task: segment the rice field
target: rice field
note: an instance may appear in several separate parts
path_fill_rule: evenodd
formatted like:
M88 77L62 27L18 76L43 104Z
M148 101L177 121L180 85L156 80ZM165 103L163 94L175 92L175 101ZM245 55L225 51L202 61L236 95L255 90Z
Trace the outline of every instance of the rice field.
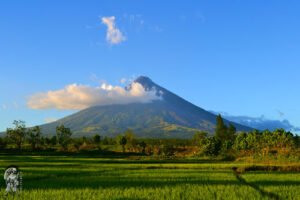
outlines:
M198 199L247 199L251 200L258 199L300 199L300 173L282 172L265 172L261 171L249 172L245 172L240 175L246 182L240 181L236 176L235 172L231 167L241 167L246 165L245 163L208 161L145 161L121 159L90 158L53 156L0 156L0 167L4 170L6 166L13 164L19 166L23 174L23 189L22 193L18 199L34 200L49 199L61 200L96 199L126 200L141 199L145 200L168 199ZM3 178L0 182L1 194L1 198L4 199L5 189L5 182ZM6 199L15 199L11 193Z

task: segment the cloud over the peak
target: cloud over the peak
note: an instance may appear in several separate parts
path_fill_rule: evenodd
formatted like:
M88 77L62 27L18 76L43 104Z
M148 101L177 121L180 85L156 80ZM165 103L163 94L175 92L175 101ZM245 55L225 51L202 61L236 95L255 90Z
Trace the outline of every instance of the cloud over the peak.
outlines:
M144 87L139 83L133 82L131 85L131 89L127 90L122 87L109 85L105 83L98 87L92 87L88 85L81 85L73 84L65 86L63 89L55 91L49 91L45 93L39 93L29 96L29 99L27 103L28 107L32 109L47 109L70 110L79 110L87 108L93 106L101 105L122 104L134 103L135 102L146 103L159 98L155 95L156 91L153 90L149 91L145 91Z
M117 44L127 39L124 37L119 29L115 28L115 17L113 16L110 17L103 17L101 18L103 25L104 23L107 27L107 31L106 40L111 44Z
M46 118L44 119L46 123L50 123L56 121L58 119L54 118Z

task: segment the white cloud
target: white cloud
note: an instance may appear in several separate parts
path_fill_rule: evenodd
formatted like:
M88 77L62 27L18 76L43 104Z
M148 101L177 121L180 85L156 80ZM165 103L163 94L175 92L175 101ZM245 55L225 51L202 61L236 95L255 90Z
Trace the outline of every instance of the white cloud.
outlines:
M146 103L159 98L155 94L156 90L146 91L140 83L133 82L130 90L127 90L122 87L109 85L105 83L98 87L93 88L88 85L80 85L74 84L68 85L63 89L55 91L49 91L45 93L40 93L29 96L29 100L27 103L28 107L32 109L47 109L70 110L79 110L87 108L92 106L103 105L120 104L124 104L136 102Z
M122 34L119 29L115 28L115 21L114 23L115 17L113 16L109 17L103 17L101 18L103 25L104 23L107 27L107 31L106 40L111 44L117 44L127 39L122 35Z
M45 119L46 123L50 123L56 121L58 119L54 118L45 118L44 121Z
M2 107L5 111L7 108L6 104L3 104Z

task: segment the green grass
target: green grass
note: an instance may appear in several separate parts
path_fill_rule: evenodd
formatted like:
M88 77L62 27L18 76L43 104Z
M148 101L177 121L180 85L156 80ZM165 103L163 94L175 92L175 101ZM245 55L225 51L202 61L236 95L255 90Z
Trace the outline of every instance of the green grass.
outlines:
M278 195L280 199L292 199L299 200L300 198L300 173L284 172L266 172L256 171L254 172L248 172L242 175L243 178L249 183L257 186L263 190L267 192L272 193Z
M187 199L191 200L196 199L269 199L267 195L262 195L260 191L246 184L239 181L236 177L234 172L231 168L235 166L242 167L245 163L224 162L212 161L154 161L148 160L144 161L136 160L116 159L49 156L0 156L0 168L4 170L6 166L13 164L18 165L23 173L23 192L20 199L32 200L51 199L59 200L86 199L113 199L117 200L126 199ZM299 187L300 179L299 174L276 172L272 173L262 172L247 172L241 175L246 180L257 185L263 189L277 194L284 199L300 199ZM5 186L4 179L0 180L1 198L4 193ZM11 194L8 199L14 199Z

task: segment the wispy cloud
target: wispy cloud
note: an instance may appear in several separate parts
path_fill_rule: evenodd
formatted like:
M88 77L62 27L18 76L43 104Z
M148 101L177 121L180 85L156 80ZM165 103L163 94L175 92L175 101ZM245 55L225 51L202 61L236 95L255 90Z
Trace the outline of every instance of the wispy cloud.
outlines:
M50 123L58 120L55 118L46 118L44 119L46 123Z
M155 95L157 91L145 91L144 87L140 83L132 82L131 85L131 89L127 90L122 87L109 85L105 83L98 87L92 87L88 85L81 85L73 84L65 86L63 89L55 91L49 91L45 93L39 93L29 96L29 99L27 103L28 107L32 109L47 109L70 110L79 110L87 108L93 106L101 105L122 104L132 103L137 102L146 103L159 98Z
M294 131L299 132L300 130L300 128L291 124L287 119L281 120L273 120L265 118L263 115L260 117L237 116L232 116L225 112L220 112L220 113L225 119L250 127L260 130L264 130L268 129L272 131L276 129L277 128L282 128L288 131ZM217 112L211 111L213 113L218 114Z
M7 109L7 105L6 104L2 104L2 107L5 111Z
M104 80L99 79L96 74L91 74L90 79L95 83L99 84L100 85L104 83L106 83L106 81Z
M103 25L104 23L107 27L107 32L106 39L111 45L120 43L121 42L127 39L124 37L119 29L115 28L115 16L110 16L112 17L103 17L101 18Z

